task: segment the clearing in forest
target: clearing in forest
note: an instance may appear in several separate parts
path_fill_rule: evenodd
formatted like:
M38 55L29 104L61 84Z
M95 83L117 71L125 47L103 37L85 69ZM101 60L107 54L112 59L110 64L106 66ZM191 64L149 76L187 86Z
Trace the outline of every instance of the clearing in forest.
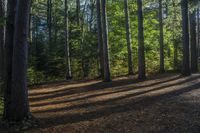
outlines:
M179 75L171 74L166 74L150 78L146 81L137 81L130 78L120 78L108 83L94 80L92 81L75 81L67 83L61 83L41 86L36 88L31 88L29 92L29 96L31 111L35 117L39 119L41 123L39 128L28 131L29 132L44 132L51 133L49 132L72 133L78 132L89 133L97 133L101 132L112 133L129 133L162 132L192 132L190 133L200 132L200 74L196 74L189 77L183 77Z

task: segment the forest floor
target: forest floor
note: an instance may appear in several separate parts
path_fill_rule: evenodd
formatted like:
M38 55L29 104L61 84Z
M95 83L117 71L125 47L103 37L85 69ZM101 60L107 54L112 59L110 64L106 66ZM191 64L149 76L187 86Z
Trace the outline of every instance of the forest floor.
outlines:
M133 80L133 77L116 79L109 83L105 83L97 80L89 81L74 81L66 83L61 83L38 86L30 89L29 94L30 105L32 114L40 121L39 127L31 129L25 132L36 133L104 133L178 133L176 132L185 133L200 133L200 74L195 74L189 77L185 77L175 74L165 74L156 76L144 81Z

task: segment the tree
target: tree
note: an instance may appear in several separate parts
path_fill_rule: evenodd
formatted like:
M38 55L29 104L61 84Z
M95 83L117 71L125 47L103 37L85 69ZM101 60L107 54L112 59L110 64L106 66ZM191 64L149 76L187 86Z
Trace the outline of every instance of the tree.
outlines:
M106 5L106 0L102 0L102 25L103 41L103 51L104 67L104 80L105 82L109 82L111 80L110 73L109 57L108 42L108 29L107 20Z
M191 71L193 72L197 72L198 70L198 61L197 48L196 33L196 13L194 9L191 14L190 12L190 36L191 42L190 40L191 45L191 49L190 47L191 53Z
M142 0L137 0L138 10L138 66L139 74L138 78L141 79L146 79L145 64L145 60L144 45L144 36L143 21L143 13L142 4Z
M103 53L103 45L102 30L102 23L101 19L102 21L101 14L101 4L100 0L97 0L96 4L97 8L97 23L98 37L98 52L99 56L100 68L100 77L103 78L104 76L104 68Z
M77 24L79 27L80 23L80 0L76 0L76 13L77 17L76 15L77 19Z
M200 11L198 6L197 11L197 39L198 53L198 57L200 57L200 16L199 18L200 14Z
M132 54L132 50L131 39L130 26L129 13L128 4L128 0L124 0L124 8L125 16L126 30L126 36L127 44L128 58L128 69L129 75L133 75L133 64L132 60L133 62Z
M0 0L0 17L1 15L0 20L0 36L1 34L0 41L0 94L2 90L2 85L4 77L3 74L4 76L3 72L4 74L4 51L5 35L5 28L4 24L5 10L5 2L4 0Z
M7 72L8 76L7 79L10 80L6 82L8 87L6 89L5 97L4 118L8 120L17 121L21 121L29 116L28 92L27 85L27 71L26 73L27 67L27 60L28 36L29 24L30 4L30 0L18 0L17 3L13 2L12 0L8 0L8 14L10 18L8 18L7 26L11 28L7 32L9 33L6 35L12 35L13 33L13 42L7 40L7 46L9 43L10 47L7 53L8 56L8 52L11 52L12 57L11 59L10 56L5 57L12 62L8 62L9 66L9 70L11 67L11 71ZM15 31L11 34L10 31ZM16 9L16 12L14 12L14 9Z
M52 46L52 0L48 0L47 3L48 1L47 6L47 20L48 24L49 36L49 54L51 54Z
M71 67L70 58L69 43L69 39L68 24L68 0L65 0L65 15L64 20L65 18L64 22L65 20L64 24L65 22L65 29L64 27L65 31L65 56L66 70L66 78L67 80L72 78Z
M165 71L164 66L164 44L163 29L163 17L162 4L162 0L159 0L159 21L160 35L160 72L163 73Z
M191 74L190 67L190 61L189 57L190 59L189 48L189 29L188 14L188 0L181 0L181 4L182 18L182 32L183 36L182 34L183 51L183 65L182 74L186 76L190 75Z
M6 31L5 49L5 79L4 96L4 119L12 119L11 100L12 78L12 66L13 50L14 34L15 28L14 30L15 16L15 10L14 10L16 7L16 1L10 0L8 0L7 3L7 8Z

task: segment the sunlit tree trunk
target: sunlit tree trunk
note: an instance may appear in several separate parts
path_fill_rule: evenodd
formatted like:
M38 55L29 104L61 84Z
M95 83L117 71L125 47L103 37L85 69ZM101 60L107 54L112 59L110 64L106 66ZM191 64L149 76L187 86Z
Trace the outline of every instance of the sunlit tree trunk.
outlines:
M138 78L141 79L146 79L145 64L145 59L144 44L144 35L143 20L143 13L142 4L142 0L137 0L138 8L138 71L139 69L138 75L139 73Z
M103 51L104 67L104 81L107 82L111 80L110 69L109 59L109 55L108 40L108 29L107 20L106 5L106 0L102 0L102 25L103 41Z
M72 78L71 67L70 57L69 44L69 39L68 24L68 0L65 0L65 23L64 21L65 25L65 56L66 70L66 78L67 80Z
M183 33L182 31L183 37L182 35L183 51L183 61L182 74L186 76L190 75L191 74L190 65L190 61L189 57L190 59L189 48L189 26L188 11L188 0L181 0L181 4L182 16L182 29Z
M130 26L129 13L128 4L128 0L124 0L124 6L125 18L126 22L125 20L126 26L126 36L127 44L128 58L128 69L129 75L133 75L133 65L132 50L131 39Z
M198 63L197 48L196 33L196 14L195 9L190 15L190 37L191 41L190 39L191 46L190 51L191 49L191 71L193 72L197 72L198 70Z
M159 20L160 34L160 72L163 73L165 71L164 66L164 44L163 29L163 19L162 4L162 0L159 0Z

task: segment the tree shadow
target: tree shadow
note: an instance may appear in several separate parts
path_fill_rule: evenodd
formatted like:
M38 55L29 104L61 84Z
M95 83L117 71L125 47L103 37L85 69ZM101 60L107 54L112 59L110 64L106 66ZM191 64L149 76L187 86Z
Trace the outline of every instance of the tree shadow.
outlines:
M111 83L100 82L89 85L88 85L81 87L74 87L61 90L48 92L44 92L29 94L29 96L43 95L39 97L30 97L29 100L30 102L39 101L47 99L51 99L52 98L65 96L74 94L83 93L83 92L86 93L92 91L94 91L105 90L109 88L113 88L118 87L119 89L120 85L122 87L126 87L124 86L129 85L137 83L142 82L141 80L126 79L120 80L109 82ZM169 82L175 80L177 80L181 78L181 76L177 76L166 80L160 81L146 85L142 85L134 88L130 88L131 89L136 89L140 88L149 87L160 84ZM155 79L151 79L149 80L153 80ZM129 89L129 88L127 89L128 91ZM119 91L120 93L120 90Z
M107 117L112 114L120 113L134 110L138 110L141 108L148 108L148 107L153 105L155 102L164 100L181 95L181 94L189 92L195 90L200 89L200 83L197 83L187 87L184 87L178 90L174 90L163 94L152 96L146 96L142 98L135 100L131 100L124 102L126 103L111 106L107 106L104 108L89 112L79 113L69 114L60 116L56 116L49 118L40 118L40 120L45 122L44 126L46 127L59 125L62 124L75 123L83 121L87 121L95 119L102 117ZM91 106L96 106L93 104L91 104Z
M124 96L121 96L108 99L100 101L99 101L92 103L85 103L78 105L73 105L69 107L56 108L49 110L40 110L33 112L36 113L45 113L56 112L72 110L77 109L84 108L88 108L94 106L102 106L108 104L110 104L117 101L126 99L140 95L156 91L160 90L164 90L170 87L171 87L183 84L184 83L190 82L198 78L200 78L200 76L196 77L194 77L181 81L177 83L170 84L164 85L147 90L137 92L128 94ZM144 87L138 86L140 87L133 88L131 87L127 89L123 89L123 87L122 86L122 90L111 92L99 94L87 96L85 97L74 99L69 100L55 101L47 103L38 104L35 106L31 106L34 107L40 107L46 105L50 105L54 106L54 104L66 103L75 101L80 100L87 99L99 96L102 96L112 94L126 92L135 89L140 89Z

